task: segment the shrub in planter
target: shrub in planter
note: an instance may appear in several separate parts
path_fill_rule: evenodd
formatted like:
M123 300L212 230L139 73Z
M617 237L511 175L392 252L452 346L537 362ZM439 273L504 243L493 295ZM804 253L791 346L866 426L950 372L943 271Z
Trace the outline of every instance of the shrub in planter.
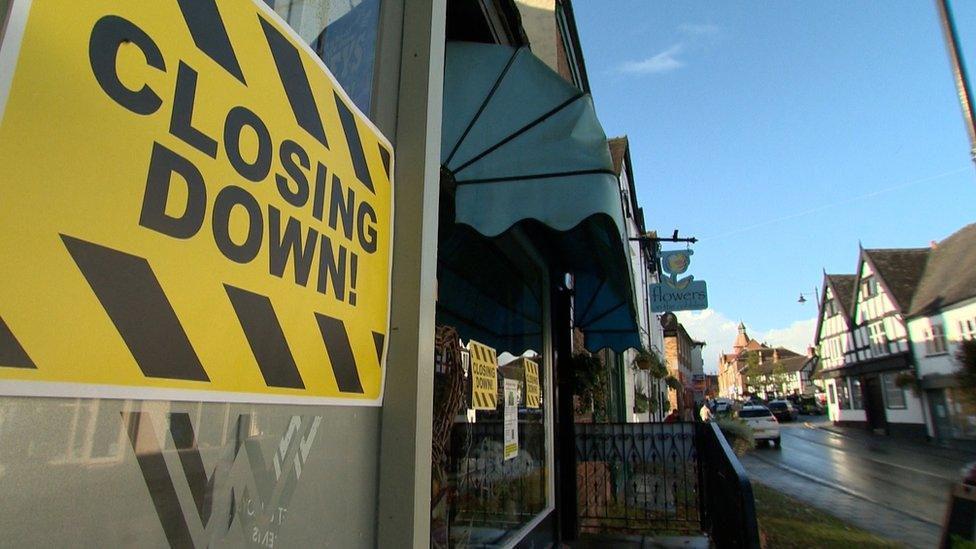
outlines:
M735 453L740 456L753 449L755 445L753 430L743 421L731 418L719 418L716 422L727 441Z
M960 342L954 357L957 363L958 369L955 374L956 379L959 384L959 391L963 397L970 403L976 403L976 340L970 339L965 339Z

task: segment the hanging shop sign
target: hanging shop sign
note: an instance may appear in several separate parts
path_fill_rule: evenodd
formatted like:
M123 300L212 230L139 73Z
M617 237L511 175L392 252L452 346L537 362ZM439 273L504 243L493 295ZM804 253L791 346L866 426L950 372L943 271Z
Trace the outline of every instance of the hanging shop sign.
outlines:
M518 454L518 399L519 381L506 378L504 382L504 460L515 458Z
M678 277L686 272L690 264L690 256L694 254L692 250L681 250L661 252L661 266L664 276L662 282L650 284L649 289L651 308L652 312L663 312L687 310L700 310L708 307L706 282L695 280L693 276Z
M497 358L495 349L472 340L467 345L471 368L471 408L477 410L495 410L497 406L498 387L497 372Z
M350 100L318 57L262 0L125 2L98 0L67 4L56 0L14 0L0 53L0 190L0 394L222 401L379 405L382 399L385 349L389 324L393 204L391 145Z

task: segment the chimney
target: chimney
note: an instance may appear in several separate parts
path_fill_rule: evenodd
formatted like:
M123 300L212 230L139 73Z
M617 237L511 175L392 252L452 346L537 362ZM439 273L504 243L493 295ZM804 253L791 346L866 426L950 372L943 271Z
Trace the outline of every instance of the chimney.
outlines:
M807 351L807 355L808 357L812 357L816 356L816 347L812 346L808 346Z
M932 250L936 250L937 249L939 245L938 244L935 240L931 240L930 243L930 247Z

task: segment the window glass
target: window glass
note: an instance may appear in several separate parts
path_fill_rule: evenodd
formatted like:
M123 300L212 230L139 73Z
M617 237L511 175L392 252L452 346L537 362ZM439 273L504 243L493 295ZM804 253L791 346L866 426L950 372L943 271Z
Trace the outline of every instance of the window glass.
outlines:
M860 380L856 378L851 378L851 397L852 409L859 410L863 409L863 406Z
M363 112L369 114L371 106L379 13L381 0L265 0L311 47L325 63L352 100Z
M895 382L895 378L897 374L891 373L883 374L882 379L886 404L888 408L895 409L901 409L906 408L906 401L903 389L897 386Z
M835 404L836 401L835 396L835 388L834 384L830 384L829 386L828 384L829 393L828 395L830 404Z
M552 404L544 397L551 382L546 370L545 345L545 275L529 250L512 238L488 239L442 217L438 263L438 296L436 318L439 329L454 328L461 343L469 346L472 340L495 349L497 358L497 395L491 404L472 393L474 356L468 356L472 364L462 381L437 367L434 381L435 449L432 476L432 544L447 547L474 547L503 545L534 519L551 508L550 493L551 420L545 419ZM527 357L535 364L538 377L538 402L528 394ZM518 398L510 404L504 397L505 380L515 380L520 388ZM512 436L506 436L506 422L516 422L517 447L511 451ZM457 402L456 413L441 413L443 403ZM443 460L438 457L437 444L444 444ZM505 416L514 406L515 418ZM439 432L437 425L443 422L446 428Z
M847 378L843 378L838 385L838 404L841 409L851 409L850 395L849 386L848 388Z

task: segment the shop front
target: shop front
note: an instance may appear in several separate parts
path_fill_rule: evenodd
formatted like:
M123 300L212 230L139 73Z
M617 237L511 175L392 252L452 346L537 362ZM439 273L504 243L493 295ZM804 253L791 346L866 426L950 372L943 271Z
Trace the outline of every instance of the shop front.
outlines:
M572 388L557 381L570 375L571 331L579 329L589 350L639 347L633 288L623 232L621 198L604 133L597 120L589 96L551 70L525 48L469 42L447 42L442 137L442 181L438 252L437 324L450 337L439 341L438 356L462 356L435 373L431 544L440 547L505 546L530 536L540 542L553 542L562 513L562 497L575 498L575 484L557 486L557 467L568 467L565 449L555 444L557 425L572 427L573 414L565 415L565 399L572 403ZM493 358L485 384L481 358L486 347ZM518 387L515 400L507 399L506 384Z
M589 96L528 52L514 3L399 0L212 1L133 4L93 1L67 8L54 0L0 1L0 184L4 188L0 321L0 491L0 526L9 545L368 547L499 545L556 538L573 502L571 354L574 328L590 350L638 347L633 288L623 235L621 199L606 144ZM555 3L562 33L569 2Z

